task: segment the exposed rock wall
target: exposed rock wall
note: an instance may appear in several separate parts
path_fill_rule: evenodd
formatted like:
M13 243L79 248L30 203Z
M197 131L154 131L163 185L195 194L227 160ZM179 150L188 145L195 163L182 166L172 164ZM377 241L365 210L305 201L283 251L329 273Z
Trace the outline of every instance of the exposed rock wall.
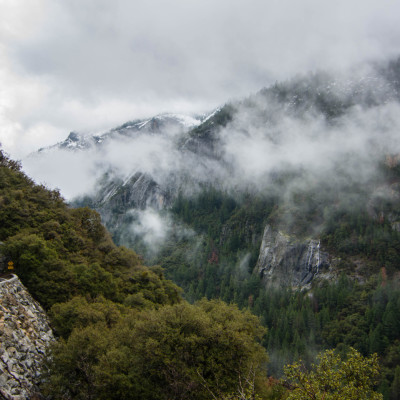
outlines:
M266 285L281 285L297 287L304 287L310 284L313 279L317 276L328 278L334 275L336 261L326 252L322 250L320 241L311 239L302 241L278 231L267 225L265 228L256 267L256 271L260 274Z
M11 279L0 280L0 399L14 400L31 399L35 398L36 386L41 380L41 366L46 349L54 339L46 314L42 308L31 296L15 274Z

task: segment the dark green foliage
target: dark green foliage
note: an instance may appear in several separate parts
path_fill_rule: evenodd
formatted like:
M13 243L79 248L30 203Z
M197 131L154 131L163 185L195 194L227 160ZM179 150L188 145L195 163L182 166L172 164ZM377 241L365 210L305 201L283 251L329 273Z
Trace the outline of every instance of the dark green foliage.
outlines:
M390 400L399 400L400 398L400 366L398 365L395 370L394 379L391 387L390 396Z
M383 265L390 277L400 267L400 234L394 221L400 219L399 186L400 175L395 171L396 162L385 163L368 184L364 182L354 182L351 178L328 182L316 181L293 190L283 199L278 195L279 191L235 196L206 186L199 194L189 197L179 194L172 208L178 225L183 223L193 229L197 235L184 239L172 235L154 260L164 266L168 276L185 289L186 298L192 301L205 296L209 298L221 298L227 301L234 301L245 307L255 300L261 287L256 276L251 276L257 260L263 229L267 223L301 239L319 235L322 244L332 254L343 258L340 267L350 275L354 274L355 264L358 265L358 272L365 277L378 273ZM301 170L277 176L274 184L282 187L291 186L298 179L305 179ZM344 165L338 165L338 173L344 173ZM375 191L370 189L375 186L380 188ZM389 190L390 196L386 196L384 192Z
M358 351L351 347L346 355L346 359L343 359L332 350L328 350L318 355L319 364L313 364L311 371L305 371L304 366L298 363L285 367L285 374L288 380L290 389L287 400L340 400L344 399L351 400L363 400L367 399L376 400L383 400L382 395L378 393L374 390L379 376L379 366L377 353L368 358L364 358Z
M365 356L377 352L383 367L383 382L387 382L387 387L391 387L394 378L393 374L394 368L400 364L400 330L396 327L400 317L400 288L398 284L372 280L366 284L360 285L343 275L337 284L326 284L314 287L311 293L305 293L273 289L260 292L251 310L261 316L261 321L270 329L264 342L270 357L269 372L275 375L280 375L283 365L297 360L300 356L308 367L313 362L317 352L325 348L337 348L344 351L353 346Z
M81 308L89 311L83 315L82 311L74 312L82 322L74 330L67 341L62 341L54 347L53 358L50 362L52 374L46 385L47 391L57 398L130 399L210 399L210 391L220 396L235 391L239 383L238 378L255 372L257 386L263 379L263 366L266 359L265 352L259 343L265 332L256 318L248 312L242 313L234 306L225 304L219 301L202 301L192 306L186 303L164 307L158 310L146 311L134 315L130 314L120 317L118 322L105 323L104 317L107 313L104 302ZM117 315L114 309L111 315Z
M100 295L117 302L129 301L129 296L137 295L144 300L137 306L142 306L147 302L155 304L170 304L179 301L179 289L171 282L164 279L160 271L155 272L142 265L137 255L132 251L122 247L115 246L102 224L98 213L88 208L69 209L57 191L49 191L45 187L36 185L19 170L18 164L8 159L4 154L0 152L0 239L4 242L1 253L14 262L16 272L33 296L41 302L46 308L50 308L53 304L67 301L74 296L81 295L93 297Z
M344 350L352 345L365 356L377 351L387 368L383 371L393 371L384 354L393 354L392 346L400 337L399 321L396 285L381 286L372 278L369 284L360 285L342 275L340 282L315 286L310 294L270 288L266 291L258 276L251 274L257 259L262 230L266 222L282 226L300 236L308 236L311 220L321 227L323 240L332 253L343 256L342 269L351 274L354 267L351 260L357 261L363 268L362 273L366 275L377 273L383 264L387 266L383 271L384 277L399 267L398 231L374 216L395 209L394 205L368 199L368 193L362 191L361 186L348 186L346 196L328 186L319 187L320 192L300 191L293 193L290 204L276 206L277 200L256 200L250 196L246 200L235 199L230 213L224 214L222 205L228 203L229 195L207 188L198 197L190 198L179 196L172 210L183 221L202 235L201 240L194 243L189 240L173 242L165 247L160 254L159 262L165 266L168 276L185 288L185 297L191 302L204 296L237 303L241 307L248 307L262 319L263 324L270 329L264 343L270 357L269 374L280 376L284 365L301 357L309 365L314 361L317 353L322 349L335 347ZM385 372L389 391L394 373ZM253 256L250 237L255 233L257 238ZM368 201L374 208L374 214L366 211ZM396 298L389 301L389 293ZM374 249L383 248L380 252Z
M117 303L107 300L103 297L99 296L92 300L82 296L76 296L67 302L54 304L50 310L49 314L51 318L53 326L57 334L67 339L74 328L82 329L88 327L87 326L100 323L108 327L112 327L120 320L121 316L133 311L129 308Z
M266 199L246 195L236 199L226 193L207 186L197 197L187 198L180 194L172 207L172 211L178 220L184 222L193 228L199 236L182 240L171 237L169 242L162 250L156 260L165 267L167 275L181 286L185 290L187 298L192 301L204 297L212 298L218 297L227 301L234 301L241 305L247 305L249 296L254 295L253 290L255 286L258 290L259 278L251 275L256 263L263 229L267 218L274 206L274 198ZM238 289L242 292L240 298L234 298L233 292Z
M18 165L9 160L0 152L0 237L4 242L1 249L6 258L14 262L15 271L34 296L48 309L55 332L60 336L47 360L47 374L42 387L48 398L81 399L208 399L211 391L220 397L235 392L243 377L253 376L252 389L264 384L266 354L260 343L266 331L255 316L219 301L203 301L193 306L181 300L179 287L164 278L163 269L157 265L151 268L143 266L139 257L131 250L115 246L100 220L98 213L87 208L69 209L57 193L36 185L21 172ZM235 202L229 201L218 207L227 219L235 207Z

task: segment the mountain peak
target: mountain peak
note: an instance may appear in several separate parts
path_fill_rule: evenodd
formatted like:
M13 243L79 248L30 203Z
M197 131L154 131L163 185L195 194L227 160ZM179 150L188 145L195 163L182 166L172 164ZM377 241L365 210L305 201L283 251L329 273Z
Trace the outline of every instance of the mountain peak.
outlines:
M67 140L75 142L79 142L77 141L81 140L81 138L82 136L76 132L72 131L67 138Z
M171 113L167 113L157 115L148 119L139 119L129 121L121 125L106 132L89 135L83 135L75 131L71 131L65 140L49 147L39 149L38 152L43 152L55 150L70 150L74 151L87 149L102 145L112 139L120 139L133 138L140 134L179 134L184 133L200 125L203 121L205 117L193 117L188 115Z

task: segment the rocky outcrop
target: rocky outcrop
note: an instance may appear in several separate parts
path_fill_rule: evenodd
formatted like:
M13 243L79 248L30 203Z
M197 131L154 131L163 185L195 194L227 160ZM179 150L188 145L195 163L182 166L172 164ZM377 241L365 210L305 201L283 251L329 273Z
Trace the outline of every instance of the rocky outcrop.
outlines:
M111 183L105 188L102 199L99 195L92 205L101 215L102 221L112 234L119 230L126 225L130 226L131 220L131 216L128 210L136 209L143 210L149 207L155 210L161 210L170 204L171 195L154 181L149 175L137 172L123 182L121 180Z
M302 241L273 229L269 224L265 228L256 267L256 270L264 281L266 285L299 287L300 288L306 287L318 276L328 278L335 274L335 267L336 261L326 252L322 250L320 241L311 239Z
M143 209L150 207L159 210L164 208L170 200L169 195L166 189L161 187L150 175L140 172L136 172L124 180L115 175L111 174L105 177L99 184L98 194L92 200L92 206L102 214L107 214L107 210L114 212L125 212L131 208Z
M13 275L10 279L0 279L0 398L11 400L33 399L37 390L37 386L41 379L41 367L47 347L54 339L46 314L42 308L30 295L17 276Z
M120 204L125 207L130 207L134 206L137 208L144 209L147 207L151 207L157 209L161 209L164 207L167 197L167 195L155 181L148 174L136 173L129 180L121 189Z

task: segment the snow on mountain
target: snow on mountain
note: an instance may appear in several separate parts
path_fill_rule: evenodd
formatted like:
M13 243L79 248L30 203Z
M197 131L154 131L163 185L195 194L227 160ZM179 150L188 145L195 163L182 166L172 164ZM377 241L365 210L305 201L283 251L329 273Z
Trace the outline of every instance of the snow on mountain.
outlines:
M171 113L158 115L149 119L129 121L118 127L103 133L92 135L85 135L72 131L65 140L49 147L39 149L38 152L41 153L57 150L67 150L74 151L85 150L102 145L112 139L133 138L142 133L151 134L171 134L173 135L183 133L200 125L204 119L208 119L213 113L205 117L196 117L180 114L173 114Z

